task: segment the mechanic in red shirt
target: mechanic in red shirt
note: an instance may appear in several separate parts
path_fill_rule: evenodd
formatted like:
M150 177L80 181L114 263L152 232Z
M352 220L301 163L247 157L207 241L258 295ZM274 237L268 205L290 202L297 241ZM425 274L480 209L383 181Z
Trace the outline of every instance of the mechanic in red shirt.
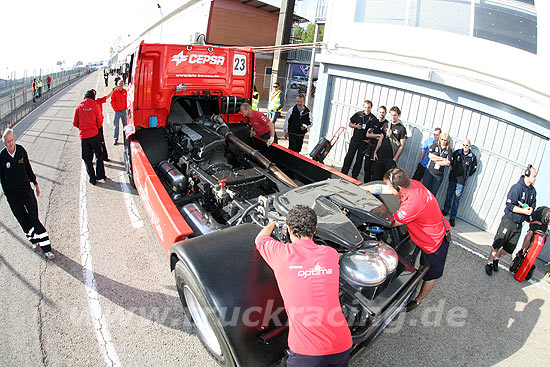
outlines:
M351 333L341 309L339 298L339 256L336 250L330 247L316 244L312 240L317 228L317 216L314 210L305 206L297 205L289 213L286 220L289 232L291 243L279 242L270 236L274 230L275 222L271 222L259 232L255 241L257 250L274 272L289 320L288 351L289 358L286 365L290 367L301 366L347 366L352 345Z
M101 146L103 153L103 160L110 163L110 159L108 157L108 153L106 147L103 130L103 125L104 117L102 111L103 105L109 97L113 94L114 90L114 88L109 94L103 97L97 98L95 100L98 105L99 105L101 114L101 125L98 130L98 132L100 136L100 140ZM92 90L94 93L94 97L95 95L96 97L97 93L94 88Z
M274 124L268 119L266 115L258 111L253 110L250 104L246 103L242 103L240 107L240 112L242 116L249 119L248 123L252 127L253 131L252 136L256 135L266 142L267 146L270 146L273 142L277 142L277 137L275 131Z
M85 164L87 172L89 176L89 181L92 185L96 185L97 180L105 180L105 173L103 159L103 154L100 141L99 133L99 129L102 125L102 114L99 106L95 100L95 92L92 90L88 90L85 95L84 99L77 108L74 116L73 125L79 129L79 135L81 140L82 158ZM96 157L96 170L94 173L93 162L92 164L94 152Z
M401 205L393 216L394 222L393 226L406 225L412 241L422 250L421 265L429 264L430 268L424 277L420 292L416 298L407 304L407 312L411 311L417 307L434 286L435 280L440 278L443 274L446 259L449 245L449 240L446 235L446 231L450 229L450 225L443 216L439 208L439 204L431 192L424 187L420 181L410 180L406 172L400 168L392 168L386 172L383 178L385 185L375 184L360 186L373 194L392 194L400 197Z
M124 84L122 80L118 81L117 86L113 92L111 98L111 105L114 111L115 111L113 124L114 126L114 145L117 145L119 133L119 126L118 121L121 120L124 129L127 123L127 91L123 87Z

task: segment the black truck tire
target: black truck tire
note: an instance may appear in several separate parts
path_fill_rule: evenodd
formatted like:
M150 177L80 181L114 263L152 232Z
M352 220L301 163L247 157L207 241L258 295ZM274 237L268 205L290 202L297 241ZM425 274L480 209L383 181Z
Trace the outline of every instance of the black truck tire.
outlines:
M175 267L175 276L178 293L186 314L193 324L193 326L199 338L210 354L216 361L219 365L230 367L236 365L230 351L226 336L213 308L206 298L204 290L201 284L196 278L183 261L178 261Z
M124 154L124 162L125 168L128 178L130 185L135 189L136 189L135 182L134 182L132 166L131 155L131 150L130 146L131 140L125 140L124 145L125 145Z
M534 273L536 267L534 264L529 271L525 278L525 280L530 280L532 277Z

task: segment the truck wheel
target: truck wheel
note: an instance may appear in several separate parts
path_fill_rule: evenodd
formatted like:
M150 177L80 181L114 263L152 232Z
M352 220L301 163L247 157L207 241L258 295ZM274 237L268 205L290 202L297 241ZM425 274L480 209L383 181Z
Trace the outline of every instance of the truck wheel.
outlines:
M175 276L178 293L185 312L192 322L194 329L202 343L219 365L230 367L235 366L236 364L231 354L227 339L215 310L206 298L204 289L201 284L192 273L184 262L178 261L175 267Z
M136 189L135 182L134 182L131 158L130 140L125 140L124 161L126 173L127 173L130 184L134 189Z
M534 264L529 271L525 278L525 280L530 280L532 277L536 267Z

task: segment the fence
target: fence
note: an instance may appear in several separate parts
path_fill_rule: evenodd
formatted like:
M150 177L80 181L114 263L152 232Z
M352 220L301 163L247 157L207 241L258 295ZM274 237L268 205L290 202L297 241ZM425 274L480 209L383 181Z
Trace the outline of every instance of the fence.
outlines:
M2 82L0 86L0 131L13 126L27 114L51 97L51 96L88 73L87 69L81 68L75 68L75 69L49 74L52 79L49 89L46 82L47 75L42 77L43 83L41 96L33 101L33 97L32 82L34 77Z

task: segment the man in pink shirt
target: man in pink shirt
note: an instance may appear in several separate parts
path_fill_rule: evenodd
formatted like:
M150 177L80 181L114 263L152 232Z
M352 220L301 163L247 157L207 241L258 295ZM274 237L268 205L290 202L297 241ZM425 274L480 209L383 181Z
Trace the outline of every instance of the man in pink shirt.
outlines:
M287 222L291 243L284 243L276 240L270 236L274 230L275 222L271 222L259 232L255 241L257 250L274 272L289 320L288 351L289 358L286 365L290 367L303 366L347 366L352 345L351 333L346 320L342 312L339 300L339 256L336 250L330 247L316 244L313 240L317 227L317 214L310 208L299 204L288 213Z

